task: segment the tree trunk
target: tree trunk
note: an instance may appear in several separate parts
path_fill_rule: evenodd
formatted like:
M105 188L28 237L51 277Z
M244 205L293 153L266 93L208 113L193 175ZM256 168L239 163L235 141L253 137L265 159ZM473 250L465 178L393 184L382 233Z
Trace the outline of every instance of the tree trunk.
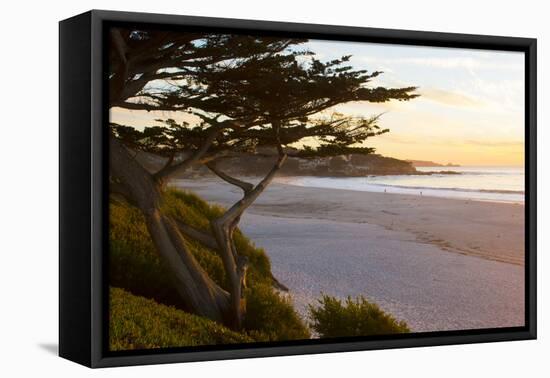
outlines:
M161 212L161 195L163 186L168 176L184 166L192 164L200 155L204 154L221 130L221 125L216 125L210 133L201 150L191 159L175 167L168 163L157 177L151 174L134 159L129 150L122 145L114 136L110 135L110 161L111 189L127 198L131 204L138 208L145 218L146 226L157 251L170 270L172 279L179 293L186 304L197 314L225 324L232 324L230 299L230 295L213 281L198 263L186 246L175 222ZM117 53L120 64L115 76L110 80L110 103L122 102L132 95L128 93L124 94L130 64L127 58L127 47L118 30L112 30L111 39ZM135 89L134 94L139 90Z
M244 284L246 270L248 261L245 256L238 256L233 239L233 233L234 229L222 223L217 223L215 219L212 223L212 229L219 248L224 266L229 282L230 297L231 301L232 327L236 329L241 329L244 317L245 308L242 302L242 288Z
M228 209L222 216L211 221L211 227L219 249L230 284L231 308L234 320L234 325L237 329L241 327L245 314L245 307L242 302L242 290L246 283L246 274L248 262L245 256L240 256L237 251L234 241L234 233L240 220L241 216L248 207L253 204L258 197L267 187L271 182L286 160L286 155L282 153L273 167L265 177L255 186L232 177L216 169L212 163L209 168L222 179L232 184L240 187L244 192L244 197Z
M112 136L110 142L110 172L113 179L117 181L118 193L123 192L130 202L139 208L145 218L147 228L157 251L170 269L175 286L185 302L189 305L194 313L225 324L232 323L230 295L213 281L198 263L190 251L186 248L184 240L174 220L162 214L160 209L161 201L161 186L131 155L130 151Z

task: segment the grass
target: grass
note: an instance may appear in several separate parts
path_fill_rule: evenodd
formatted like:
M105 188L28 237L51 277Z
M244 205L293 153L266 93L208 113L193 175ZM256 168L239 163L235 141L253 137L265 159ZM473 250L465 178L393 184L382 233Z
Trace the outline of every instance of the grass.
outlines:
M217 323L201 317L187 313L174 307L164 305L143 297L136 296L120 288L110 288L110 319L109 323L110 349L114 351L137 349L150 349L172 347L220 344L243 343L255 341L250 337L242 333L234 332Z
M135 331L147 343L138 345L156 345L165 346L167 342L177 342L178 346L195 345L192 340L181 336L186 332L180 328L194 323L169 323L166 314L179 314L189 310L180 298L170 279L170 270L159 258L147 231L143 217L139 211L124 202L110 200L110 260L109 264L110 286L123 289L127 295L139 296L143 307L133 306L133 313L126 313L120 307L115 318L115 307L111 305L112 320L110 338L111 348L135 349L139 343L131 342L133 333L127 330ZM265 341L299 339L309 338L309 330L297 314L286 296L278 293L272 286L270 261L263 250L254 246L238 229L235 234L235 243L239 254L247 256L249 261L245 298L247 305L245 328L241 335L251 341ZM210 232L210 221L223 213L224 209L217 206L211 206L193 193L170 189L164 194L162 212L170 215L206 232ZM186 241L188 247L199 263L214 281L224 288L228 287L221 258L216 251L211 250L194 241ZM152 320L155 316L159 316L160 328L148 328L145 319ZM159 312L157 307L161 305L172 306L172 311ZM211 344L226 341L211 338L201 340ZM170 324L174 326L174 335L170 335ZM160 329L169 334L160 335ZM130 307L132 302L125 295ZM124 307L123 302L118 301L118 305Z
M141 213L124 202L111 199L110 206L110 303L110 350L148 349L152 348L305 339L310 337L309 329L296 312L287 296L276 291L272 285L270 260L262 249L257 247L237 229L235 236L235 242L239 254L247 256L250 264L247 279L248 286L244 293L246 308L244 328L241 332L234 332L220 324L189 313L170 279L170 270L160 259L150 238ZM348 298L343 302L335 298L323 295L316 306L309 306L310 321L309 327L321 337L364 336L410 332L406 323L399 321L362 297L356 299ZM170 189L164 195L162 209L164 213L206 232L210 232L210 221L223 213L224 208L209 205L194 193ZM215 282L227 289L228 285L221 258L216 251L211 250L192 240L186 240L187 246L204 269Z

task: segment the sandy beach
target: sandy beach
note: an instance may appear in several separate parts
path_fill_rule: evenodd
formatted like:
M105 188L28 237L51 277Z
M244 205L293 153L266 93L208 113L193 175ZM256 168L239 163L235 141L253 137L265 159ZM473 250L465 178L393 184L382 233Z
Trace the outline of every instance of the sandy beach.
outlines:
M427 331L519 326L524 325L524 206L520 204L498 203L345 190L309 188L285 184L284 179L271 185L242 218L240 227L258 246L264 248L271 259L273 272L289 288L296 307L305 316L307 305L314 302L321 292L341 297L363 295L409 324L414 331ZM173 185L193 191L209 201L227 206L240 198L241 190L214 178L175 180Z

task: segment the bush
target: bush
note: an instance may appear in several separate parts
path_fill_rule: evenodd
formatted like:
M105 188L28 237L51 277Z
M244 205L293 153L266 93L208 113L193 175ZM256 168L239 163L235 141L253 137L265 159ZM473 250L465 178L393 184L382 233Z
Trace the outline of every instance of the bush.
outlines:
M158 303L176 307L181 310L189 310L181 299L170 278L170 270L159 257L147 231L143 217L139 211L123 201L110 200L110 250L109 263L110 285L124 289L132 294L152 299ZM278 294L272 287L271 268L269 259L263 250L254 246L238 229L235 234L235 242L238 253L248 257L249 265L247 276L248 288L245 295L248 305L244 331L254 339L260 341L305 338L309 337L307 328L295 311L289 301ZM195 194L174 189L168 189L163 198L162 211L172 216L206 232L211 232L209 222L223 213L224 209L218 206L210 206ZM216 251L211 250L192 240L187 240L186 244L201 266L216 283L227 289L226 275L221 258Z
M354 300L349 296L344 303L336 298L324 295L318 301L319 303L317 307L310 305L309 312L311 320L310 327L322 337L330 338L335 337L358 336L379 335L411 332L405 322L396 320L393 316L382 311L376 304L368 302L365 298L361 296Z
M245 318L245 322L244 326L248 330L258 331L267 336L269 341L290 340L308 339L310 336L309 331L295 311L289 299L276 292L269 286L265 284L258 284L247 289L245 293L246 305L247 312Z
M135 296L119 288L110 288L109 346L111 351L137 349L146 349L187 346L238 343L243 343L255 341L246 335L232 331L217 323L156 302L142 297Z

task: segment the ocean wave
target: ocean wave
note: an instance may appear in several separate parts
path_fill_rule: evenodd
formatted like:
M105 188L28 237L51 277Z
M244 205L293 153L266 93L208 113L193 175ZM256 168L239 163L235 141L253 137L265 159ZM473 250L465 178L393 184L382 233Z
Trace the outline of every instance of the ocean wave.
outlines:
M514 190L493 190L482 189L478 190L474 190L476 191L486 193L491 193L510 194L525 194L525 191L521 190L518 191Z
M416 169L420 172L425 173L432 173L433 176L440 176L437 174L443 171L450 171L455 172L464 176L470 176L468 175L477 176L524 176L524 170L508 170L510 171L502 170L471 170L463 169L465 170L457 169L450 168L448 169L436 169L432 170Z
M438 187L416 186L396 185L392 184L372 183L366 183L369 185L391 188L405 189L422 190L450 191L476 193L476 192L481 193L509 194L525 194L524 190L512 190L490 189L476 189L449 187Z
M523 175L523 172L502 172L480 171L463 171L450 169L448 170L443 170L445 172L455 172L463 176L514 176ZM442 170L434 171L427 171L419 170L419 172L426 173L431 173L431 175L436 177L439 176L446 176L449 174L439 174Z

